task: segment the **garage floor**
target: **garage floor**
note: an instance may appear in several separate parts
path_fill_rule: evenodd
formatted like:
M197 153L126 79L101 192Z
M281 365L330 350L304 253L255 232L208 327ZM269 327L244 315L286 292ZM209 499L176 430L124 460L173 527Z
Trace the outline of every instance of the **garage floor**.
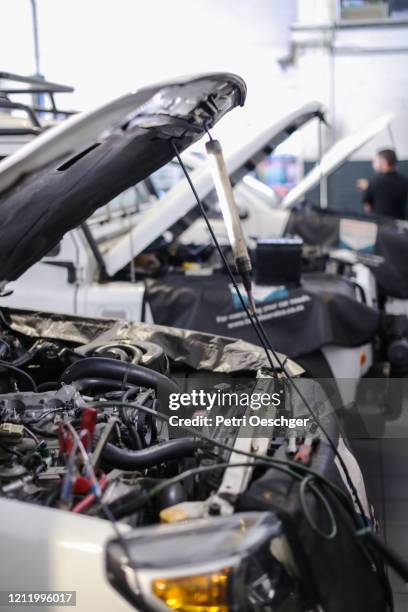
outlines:
M396 551L408 560L408 437L407 433L408 423L408 408L407 406L399 420L387 423L384 437L380 440L353 440L352 444L365 476L369 497L375 508L382 525L383 537ZM391 570L389 574L394 593L395 612L408 612L408 587Z

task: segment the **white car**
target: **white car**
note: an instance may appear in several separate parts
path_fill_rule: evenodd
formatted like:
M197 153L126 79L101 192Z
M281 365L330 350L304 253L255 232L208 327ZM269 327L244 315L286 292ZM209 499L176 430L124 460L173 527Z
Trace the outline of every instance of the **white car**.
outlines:
M305 381L303 398L294 389L294 378L300 383L301 368L288 359L277 380L260 348L231 338L120 320L82 317L2 307L0 327L0 538L2 557L0 572L0 610L45 609L56 612L63 605L76 607L79 612L178 610L188 612L330 609L385 611L389 597L381 563L373 552L372 518L360 470L338 427L336 417L319 385ZM4 298L9 284L59 242L63 236L105 202L172 159L175 145L181 151L234 106L245 102L245 85L239 77L228 74L210 74L145 88L51 129L0 164L0 274ZM187 428L193 417L205 427L186 430L172 421L176 402L188 410L177 414ZM221 422L205 421L210 403Z

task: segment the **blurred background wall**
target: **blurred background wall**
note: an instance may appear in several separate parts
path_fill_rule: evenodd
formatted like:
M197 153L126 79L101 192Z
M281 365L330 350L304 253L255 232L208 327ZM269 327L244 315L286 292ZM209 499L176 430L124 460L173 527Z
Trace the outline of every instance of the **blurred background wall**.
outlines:
M394 146L402 160L408 160L408 0L172 0L37 0L40 49L40 69L46 78L74 85L76 90L65 104L79 109L90 108L109 98L153 81L188 73L216 70L234 71L243 76L248 84L247 109L230 114L231 130L236 133L237 121L261 124L272 121L285 111L311 99L321 100L327 107L330 126L323 137L325 147L384 112L396 112L392 133L384 133L363 149L329 181L329 203L354 208L357 196L354 186L356 177L370 172L370 156L379 147ZM30 0L0 0L0 69L28 74L35 71ZM318 157L316 127L311 126L289 146L289 151L309 167Z
M172 0L37 0L41 57L41 70L47 78L72 83L77 88L72 100L79 108L90 108L110 95L117 95L150 82L189 73L216 70L237 71L247 80L251 98L262 103L262 97L273 103L275 95L279 98L279 92L275 91L275 81L280 77L280 69L276 60L287 48L290 38L290 26L296 16L296 0ZM2 10L0 48L2 68L26 73L34 70L31 24L31 0L0 0Z

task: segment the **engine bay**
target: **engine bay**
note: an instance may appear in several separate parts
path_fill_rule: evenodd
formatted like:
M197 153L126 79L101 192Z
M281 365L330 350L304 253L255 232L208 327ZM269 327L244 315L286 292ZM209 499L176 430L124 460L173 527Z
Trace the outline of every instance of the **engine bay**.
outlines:
M238 495L249 482L243 465L240 484L231 491L230 500L226 502L216 496L231 476L219 469L212 470L210 466L231 461L231 451L216 448L207 440L191 435L171 435L167 420L156 415L167 411L169 394L178 390L178 384L173 380L168 358L162 348L154 343L143 341L113 341L81 348L81 352L67 343L42 339L29 339L5 329L0 337L0 496L103 518L112 517L126 521L133 527L149 525L166 519L166 508L192 502L193 514L206 515L216 512L215 505L226 503L233 512L233 494ZM194 478L164 486L151 502L140 507L143 494L187 469L205 467L203 473ZM240 440L240 427L217 426L206 430L206 435L231 448ZM191 367L183 371L177 366L177 379L191 375ZM245 408L229 409L233 415L244 414ZM267 452L269 444L264 442L261 452ZM250 451L251 440L244 440Z

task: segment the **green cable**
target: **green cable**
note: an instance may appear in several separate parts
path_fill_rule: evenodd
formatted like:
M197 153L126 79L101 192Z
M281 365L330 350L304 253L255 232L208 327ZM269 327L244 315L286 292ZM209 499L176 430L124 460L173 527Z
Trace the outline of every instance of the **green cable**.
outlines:
M312 529L321 537L327 540L331 540L335 538L337 534L337 523L331 507L327 499L321 491L312 484L314 477L311 474L303 479L300 484L299 495L304 515ZM319 528L310 513L306 500L306 490L308 486L317 498L319 498L325 508L327 514L332 525L331 531L327 534Z

